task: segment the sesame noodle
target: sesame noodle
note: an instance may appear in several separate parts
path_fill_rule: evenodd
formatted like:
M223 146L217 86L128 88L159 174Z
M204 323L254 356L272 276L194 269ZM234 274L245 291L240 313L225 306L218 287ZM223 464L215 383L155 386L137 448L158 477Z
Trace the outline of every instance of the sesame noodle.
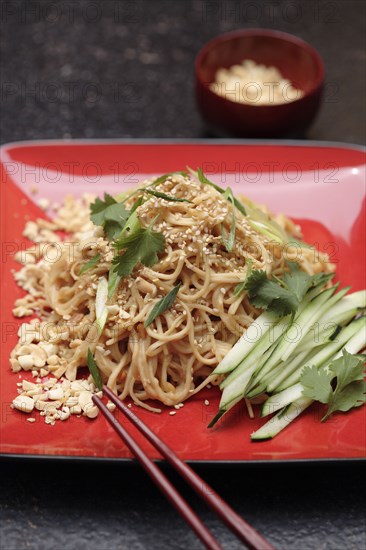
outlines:
M90 195L77 200L69 197L59 210L54 221L29 222L26 235L33 238L35 245L17 258L25 265L14 276L27 294L16 302L14 314L20 317L36 313L36 318L22 325L20 340L11 354L11 363L13 371L34 370L49 373L58 379L76 380L79 369L86 366L88 349L93 353L104 383L123 399L129 397L136 403L152 411L159 412L158 402L171 407L181 403L209 383L217 384L221 379L210 374L243 332L261 312L250 304L245 292L238 295L234 293L235 286L244 280L250 264L252 269L263 269L269 274L281 275L286 269L286 261L295 259L308 274L334 270L326 255L317 253L311 248L279 244L254 229L240 212L236 210L234 247L229 253L222 242L222 226L230 233L234 205L215 189L187 176L172 175L154 188L158 191L191 202L172 202L152 196L137 208L140 224L145 228L157 217L152 229L165 236L165 248L156 264L149 267L139 264L130 276L122 279L114 295L107 303L108 315L104 329L100 335L96 329L95 299L97 284L101 277L107 277L115 251L104 235L102 227L93 225L89 217ZM144 322L155 304L180 282L181 286L172 307L162 313L145 329ZM300 237L300 228L283 216L276 216L276 221L291 236ZM80 275L80 270L98 252L101 258L94 267ZM137 196L131 196L126 203L128 209L133 206ZM24 357L32 357L28 364Z

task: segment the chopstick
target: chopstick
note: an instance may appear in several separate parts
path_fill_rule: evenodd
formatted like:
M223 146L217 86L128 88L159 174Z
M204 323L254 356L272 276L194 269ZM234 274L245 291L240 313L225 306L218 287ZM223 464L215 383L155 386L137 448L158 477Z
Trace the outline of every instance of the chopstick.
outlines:
M183 517L206 547L212 550L222 550L220 545L212 534L203 523L197 515L178 492L168 479L148 456L144 452L141 448L107 408L98 396L93 395L93 401L101 411L108 421L118 434L144 469L168 499Z
M167 498L178 511L207 548L210 550L222 550L221 546L209 530L167 478L156 465L144 452L141 448L103 403L99 397L94 395L92 398L94 402L98 407L111 425L118 434L141 465L150 476L155 483Z
M160 453L186 481L207 504L212 508L229 528L252 550L274 550L273 546L267 541L251 526L236 513L207 483L172 451L162 440L127 407L123 403L109 388L103 385L103 392ZM128 433L119 423L115 416L110 412L99 397L93 395L93 400L111 425L117 432L140 463L167 497L181 514L205 545L209 548L220 548L219 544L213 536L159 469L155 463L151 461Z

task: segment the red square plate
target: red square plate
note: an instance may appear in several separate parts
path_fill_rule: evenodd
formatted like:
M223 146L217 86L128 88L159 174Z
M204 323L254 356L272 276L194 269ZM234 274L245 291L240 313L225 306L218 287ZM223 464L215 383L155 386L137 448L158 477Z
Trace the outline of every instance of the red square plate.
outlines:
M2 335L1 368L1 452L3 456L73 457L130 459L130 454L102 416L93 421L85 418L74 418L49 427L38 415L34 424L28 423L24 415L9 408L16 393L16 384L23 375L13 374L9 366L9 353L17 341L16 332L21 321L12 316L13 302L23 294L13 280L12 270L19 268L13 258L15 252L27 244L22 234L25 221L45 214L35 205L39 196L58 200L69 193L77 195L86 191L101 194L105 191L112 193L136 186L145 176L200 166L215 180L268 206L275 212L284 212L302 224L305 239L319 249L328 253L337 266L337 278L355 290L365 288L365 156L363 148L346 145L306 142L279 142L203 141L189 142L155 141L97 141L86 141L17 143L4 146L1 151L1 221L2 243L1 323ZM249 434L263 424L263 420L250 420L240 406L236 408L214 429L208 430L206 426L217 410L219 391L215 388L196 396L172 417L165 409L160 415L136 409L141 418L185 460L219 462L276 461L335 459L359 459L365 457L365 406L344 415L339 413L325 423L320 423L321 408L313 406L272 441L251 443ZM137 435L138 440L151 457L158 458L157 453ZM39 188L38 195L31 194L34 187ZM206 398L210 405L203 405Z

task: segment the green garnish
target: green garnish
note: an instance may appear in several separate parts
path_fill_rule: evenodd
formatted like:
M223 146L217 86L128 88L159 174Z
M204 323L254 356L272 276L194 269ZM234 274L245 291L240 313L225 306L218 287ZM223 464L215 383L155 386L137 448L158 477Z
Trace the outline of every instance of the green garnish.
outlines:
M148 327L158 316L171 307L175 300L181 285L180 281L177 286L176 286L164 297L155 304L147 318L144 324L145 327Z
M359 407L366 401L365 397L366 383L363 379L364 363L364 359L349 353L343 349L343 355L334 361L328 366L324 366L319 369L313 366L306 366L303 370L300 381L303 387L303 395L312 399L328 405L327 412L321 421L325 421L330 415L336 411L341 411L345 412L355 407Z
M262 270L255 270L250 274L245 283L244 289L247 290L249 299L254 306L263 309L273 312L276 316L281 317L290 314L294 315L308 290L312 287L317 285L330 279L333 275L315 275L311 276L304 272L296 262L288 262L290 271L285 273L283 279L276 278L272 279L268 278L266 272Z
M175 197L171 197L163 193L157 194L161 192L154 192L151 188L156 186L166 181L168 177L175 175L181 175L185 177L189 175L187 174L189 173L181 171L182 172L174 172L165 174L157 178L151 183L145 187L139 188L127 195L124 192L122 202L124 203L137 194L141 192L147 192L151 194L167 200L173 200L176 202L191 202L184 199L176 199ZM118 196L122 197L122 194ZM170 197L169 199L165 197Z
M234 202L234 197L231 188L227 188L223 196L227 200L232 203L232 215L231 226L229 236L224 228L224 224L222 224L222 240L227 251L231 252L233 249L235 241L235 234L236 218Z
M205 176L201 167L198 167L196 172L190 168L188 168L191 174L195 176L201 183L208 185L212 187L221 194L222 194L226 191L225 190L213 182L211 181Z
M297 239L293 237L291 237L289 241L287 243L288 246L293 246L303 248L311 249L315 248L311 245L300 239Z
M151 185L155 186L165 182L166 181L168 177L176 175L182 175L183 177L187 177L188 175L189 174L185 171L177 171L165 174L164 174L158 177L153 181Z
M256 307L270 311L281 317L290 313L294 314L297 310L299 303L294 293L284 288L274 280L268 279L265 271L261 270L255 270L248 278L245 285L251 303Z
M103 228L109 240L113 240L117 238L121 232L130 214L129 210L126 210L123 204L117 202L110 194L104 193L104 200L97 198L90 206L91 215L90 218L95 225L101 225Z
M103 331L108 315L107 303L108 297L108 283L106 277L101 277L98 283L97 288L95 305L96 321L98 333L99 337Z
M137 210L137 208L140 206L145 202L143 197L141 195L134 203L130 211L129 210L130 216ZM127 220L126 224L127 224L129 220Z
M238 296L239 295L245 290L245 286L248 279L252 272L252 269L253 261L250 257L247 262L247 267L248 265L247 272L245 278L242 282L237 284L234 289L234 296Z
M91 350L88 347L87 365L90 373L93 378L94 381L96 386L101 391L103 387L103 383L96 363Z
M131 274L136 265L140 263L146 266L151 266L158 262L158 253L164 251L165 239L162 233L155 232L151 229L157 219L156 217L146 229L139 224L135 224L135 228L129 235L120 237L113 245L117 251L123 251L123 254L116 255L112 262L112 268L109 279L109 289L108 296L112 296L122 278L127 277Z
M146 189L140 189L143 191L158 198L161 198L168 201L173 202L183 202L192 203L189 200L168 195L162 192L157 191L149 188L144 188Z
M91 269L97 264L101 257L99 253L97 253L97 254L85 263L81 268L79 272L79 275L81 275Z
M202 183L208 185L212 187L221 194L225 194L225 189L222 188L216 184L210 181L204 174L202 168L198 168L197 171L195 171L187 166L188 171ZM234 201L235 207L241 212L243 216L247 215L246 209L245 208L239 200L234 197L233 199Z

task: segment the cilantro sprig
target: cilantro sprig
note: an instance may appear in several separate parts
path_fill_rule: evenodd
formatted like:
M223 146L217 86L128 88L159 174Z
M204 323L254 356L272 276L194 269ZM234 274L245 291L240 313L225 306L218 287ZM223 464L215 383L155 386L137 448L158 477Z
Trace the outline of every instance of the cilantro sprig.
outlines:
M363 379L364 363L364 358L353 355L344 350L342 356L335 360L330 365L317 368L314 366L306 366L303 371L300 381L303 387L303 394L312 399L328 405L328 409L322 420L323 422L332 414L337 411L345 412L355 407L361 406L365 401L366 383Z
M140 263L148 267L153 265L158 262L158 253L164 251L165 242L165 238L162 233L154 232L152 228L157 218L155 218L146 229L140 225L126 236L121 236L113 245L117 252L124 252L115 256L112 262L112 268L109 279L109 296L113 295L121 279L129 276L137 265Z
M109 194L105 193L104 196L104 200L97 198L90 206L91 213L90 218L95 225L101 225L103 228L109 240L113 240L117 238L121 232L130 214L123 204L118 202Z
M108 279L108 298L113 295L122 279L129 276L137 264L142 264L146 266L151 266L158 262L158 254L164 250L165 240L163 234L152 230L155 220L146 229L141 225L137 213L137 208L146 201L145 193L170 202L190 202L189 200L169 195L155 189L158 184L166 182L167 178L176 174L187 176L187 172L172 172L155 178L152 183L145 187L137 189L128 195L119 195L118 200L105 192L103 199L97 198L90 206L90 217L93 224L102 226L107 237L111 242L117 254L112 261ZM80 273L84 273L95 266L100 258L100 254L98 254L82 266ZM129 198L138 195L131 209L127 209L125 205Z
M301 269L299 265L295 262L288 262L289 271L284 274L283 279L276 277L270 279L264 270L255 270L247 277L244 287L252 304L256 307L273 312L276 316L281 317L290 314L294 315L298 309L305 295L311 287L324 283L334 275L309 275Z

